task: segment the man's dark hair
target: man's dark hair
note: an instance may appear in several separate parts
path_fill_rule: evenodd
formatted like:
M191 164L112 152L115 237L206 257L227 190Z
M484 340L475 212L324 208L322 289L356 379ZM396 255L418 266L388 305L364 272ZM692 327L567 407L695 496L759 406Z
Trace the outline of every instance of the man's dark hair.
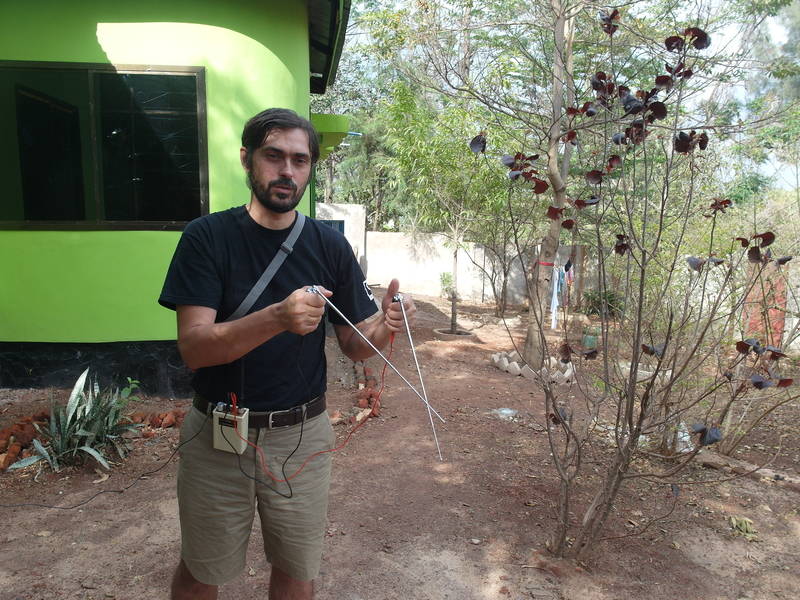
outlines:
M307 133L312 164L318 161L320 152L318 135L310 121L302 117L292 110L280 108L272 108L263 111L253 117L245 124L242 135L242 145L247 151L247 161L248 167L252 166L252 158L253 152L263 145L264 141L271 131L275 129L281 130L298 128L303 130Z

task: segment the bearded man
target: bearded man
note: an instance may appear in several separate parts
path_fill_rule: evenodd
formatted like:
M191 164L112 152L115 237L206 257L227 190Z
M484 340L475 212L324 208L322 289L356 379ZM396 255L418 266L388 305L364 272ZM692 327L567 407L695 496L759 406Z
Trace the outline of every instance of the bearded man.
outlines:
M174 254L159 301L165 307L176 310L178 347L186 365L193 371L194 404L181 429L180 461L177 484L181 532L181 559L172 582L172 600L217 598L217 588L241 572L255 513L259 513L266 557L271 564L270 600L311 600L314 580L319 571L327 511L332 449L335 439L325 406L326 374L324 318L327 298L379 349L388 343L391 333L404 330L402 309L412 321L415 309L411 296L403 295L403 310L394 299L400 287L397 279L392 280L379 310L349 244L339 232L313 219L302 217L296 210L319 156L319 139L310 122L287 109L268 109L251 118L244 127L240 157L251 191L248 204L200 217L187 225ZM249 430L240 434L249 442L243 454L214 449L211 413L217 404L235 399L249 410ZM338 314L328 314L343 353L353 360L363 360L375 352ZM276 254L289 254L243 317L238 311ZM287 241L297 223L300 236L292 243ZM260 447L267 464L257 458Z

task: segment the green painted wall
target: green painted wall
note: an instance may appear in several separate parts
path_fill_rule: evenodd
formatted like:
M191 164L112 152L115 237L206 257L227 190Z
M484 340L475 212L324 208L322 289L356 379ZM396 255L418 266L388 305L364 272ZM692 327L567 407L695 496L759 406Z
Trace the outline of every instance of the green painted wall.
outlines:
M187 0L120 2L38 0L34 2L3 2L0 24L0 60L205 66L210 208L215 211L245 203L249 197L239 159L241 128L249 117L268 106L290 107L308 116L308 28L305 2L255 2L251 0ZM175 316L155 303L180 232L132 231L0 231L0 341L91 342L175 339ZM0 203L19 204L19 190L2 189ZM309 213L308 193L300 208Z

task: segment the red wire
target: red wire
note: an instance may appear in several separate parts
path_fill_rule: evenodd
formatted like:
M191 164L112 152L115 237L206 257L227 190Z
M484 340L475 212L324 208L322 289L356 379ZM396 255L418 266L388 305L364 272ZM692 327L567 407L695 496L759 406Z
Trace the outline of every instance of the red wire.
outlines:
M305 468L309 461L319 455L338 451L345 447L355 432L359 429L367 422L370 417L374 416L380 405L380 399L384 390L385 384L385 376L388 363L385 362L381 374L381 386L373 402L373 405L369 414L349 432L343 443L337 447L326 450L316 452L309 456L296 471L285 479L276 478L269 470L266 463L266 459L262 448L246 439L239 433L238 428L234 427L235 432L238 437L256 450L260 458L262 471L273 481L277 483L287 482L293 479ZM390 347L387 359L392 355L395 336L394 331L390 335ZM234 412L236 409L236 397L234 393L231 394L234 405Z

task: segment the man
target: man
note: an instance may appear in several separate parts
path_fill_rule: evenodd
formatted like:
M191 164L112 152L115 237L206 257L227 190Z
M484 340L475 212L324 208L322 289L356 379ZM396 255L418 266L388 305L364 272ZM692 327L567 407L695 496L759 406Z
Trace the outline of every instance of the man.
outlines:
M393 299L399 288L398 280L392 280L379 312L348 243L337 231L308 218L290 254L245 317L228 320L286 240L299 214L295 211L319 154L318 138L310 122L287 109L268 109L249 120L243 131L240 158L252 192L249 204L196 219L186 227L173 257L159 302L177 311L178 347L187 367L197 371L192 382L196 392L194 405L181 430L181 459L178 476L178 494L182 539L181 560L172 581L172 600L217 598L217 588L242 570L255 511L259 511L266 556L272 566L269 596L271 600L307 600L313 597L313 579L318 575L326 519L331 452L335 438L325 408L324 326L320 326L328 298L379 349L387 344L391 333L404 330L401 308ZM262 448L268 465L261 464L252 445L241 455L214 449L210 412L217 402L228 402L234 395L250 412L250 429L241 435ZM374 352L335 312L328 312L342 350L352 360L362 360ZM407 295L403 307L412 319L416 308ZM314 284L320 293L307 291Z

